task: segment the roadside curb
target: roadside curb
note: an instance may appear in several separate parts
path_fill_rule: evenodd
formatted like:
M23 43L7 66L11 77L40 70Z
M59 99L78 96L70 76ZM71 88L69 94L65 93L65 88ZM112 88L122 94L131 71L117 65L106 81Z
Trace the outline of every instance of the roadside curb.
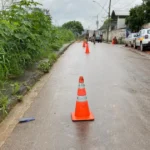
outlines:
M138 49L134 49L130 47L125 47L125 46L122 46L122 48L125 48L125 49L132 51L133 53L135 53L145 57L147 58L150 59L150 54L145 53L138 50ZM121 46L121 45L120 45Z
M150 55L142 52L138 50L135 50L130 48L129 50L130 50L135 53L139 54L139 55L147 57L149 59L150 59Z
M34 74L26 81L26 84L22 84L19 89L17 93L16 94L18 95L25 96L28 92L37 82L45 73L44 73L40 71L36 70ZM12 96L9 97L9 102L7 108L8 114L14 106L20 101L17 96L12 95ZM57 59L58 58L75 42L76 41L73 41L68 44L63 45L62 48L58 49L60 50L56 52ZM4 118L1 111L0 114L0 123L5 117ZM53 66L55 63L54 61ZM50 69L51 71L51 68Z

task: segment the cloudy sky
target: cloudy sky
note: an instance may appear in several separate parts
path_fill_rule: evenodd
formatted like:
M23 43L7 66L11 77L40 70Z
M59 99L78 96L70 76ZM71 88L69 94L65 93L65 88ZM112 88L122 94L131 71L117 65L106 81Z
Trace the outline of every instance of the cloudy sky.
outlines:
M96 16L98 15L99 22L99 26L101 26L106 18L108 9L109 1L110 0L94 0L97 2L93 2L93 0L37 0L41 3L42 3L44 8L49 9L53 19L53 23L57 25L61 25L65 22L72 20L76 20L81 21L82 25L83 23L84 28L93 29L97 28L96 27ZM113 10L124 11L128 11L130 8L142 3L142 0L112 0L111 8L111 12ZM103 7L104 9L101 8Z

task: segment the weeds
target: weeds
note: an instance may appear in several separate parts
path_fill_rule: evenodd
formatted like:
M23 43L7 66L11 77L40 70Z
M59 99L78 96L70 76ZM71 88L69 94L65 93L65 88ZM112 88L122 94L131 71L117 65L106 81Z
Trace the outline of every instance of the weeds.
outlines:
M24 96L20 95L15 96L17 97L18 102L22 102L23 98L23 97Z
M20 84L17 82L13 83L15 84L11 84L11 85L13 88L12 94L14 95L17 94L20 88Z
M48 73L50 68L50 66L49 62L41 62L38 67L39 70L45 73Z
M0 80L3 80L5 78L16 78L24 73L25 69L33 64L37 61L49 56L51 54L58 49L65 43L73 40L74 36L72 32L68 30L58 27L53 26L52 23L50 13L49 15L45 15L44 11L38 7L39 4L33 1L29 0L22 0L19 2L13 4L8 10L3 10L0 14L0 39L2 39L0 42ZM48 64L42 64L41 66L45 72L49 71L48 70Z
M57 55L54 53L53 53L49 55L49 63L51 67L53 64L57 59Z
M54 52L58 50L64 44L75 39L74 34L70 30L64 29L61 27L55 27L52 23L51 19L51 15L45 15L45 11L38 7L39 3L35 2L32 0L21 0L18 2L13 4L6 10L2 10L0 14L0 72L0 88L4 89L5 81L9 81L9 79L17 78L19 76L23 74L26 69L42 59L46 58L50 61L41 63L38 68L45 73L49 72L50 68L57 58ZM8 97L0 93L0 110L3 114L7 114ZM18 94L20 88L20 84L16 82L17 83L11 84L12 88L12 94L17 96L18 100L22 102L22 96ZM31 87L27 87L29 91Z
M8 101L8 97L4 95L1 93L0 94L0 111L1 111L3 115L7 115L7 109Z

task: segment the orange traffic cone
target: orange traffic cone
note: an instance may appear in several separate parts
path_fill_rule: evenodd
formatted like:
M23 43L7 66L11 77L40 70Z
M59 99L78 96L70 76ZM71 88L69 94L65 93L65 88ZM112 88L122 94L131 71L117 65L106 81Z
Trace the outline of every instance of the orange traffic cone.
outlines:
M114 40L112 40L112 45L114 45Z
M87 42L86 46L86 50L85 53L87 54L91 53L89 51L89 46Z
M76 104L75 112L73 112L71 116L72 116L72 121L90 121L94 120L94 115L93 117L92 111L91 113L88 105L88 103L86 93L84 81L84 78L81 76L79 79L79 85L77 95L78 93Z
M86 45L85 39L83 42L83 47L87 46Z

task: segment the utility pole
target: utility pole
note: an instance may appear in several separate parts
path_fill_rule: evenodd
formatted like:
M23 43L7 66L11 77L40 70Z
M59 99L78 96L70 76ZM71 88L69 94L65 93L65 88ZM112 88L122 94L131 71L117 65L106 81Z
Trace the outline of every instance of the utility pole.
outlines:
M109 0L109 6L108 19L107 32L107 43L109 40L109 33L110 21L109 23L110 19L109 21L110 17L110 13L111 7L111 0Z

